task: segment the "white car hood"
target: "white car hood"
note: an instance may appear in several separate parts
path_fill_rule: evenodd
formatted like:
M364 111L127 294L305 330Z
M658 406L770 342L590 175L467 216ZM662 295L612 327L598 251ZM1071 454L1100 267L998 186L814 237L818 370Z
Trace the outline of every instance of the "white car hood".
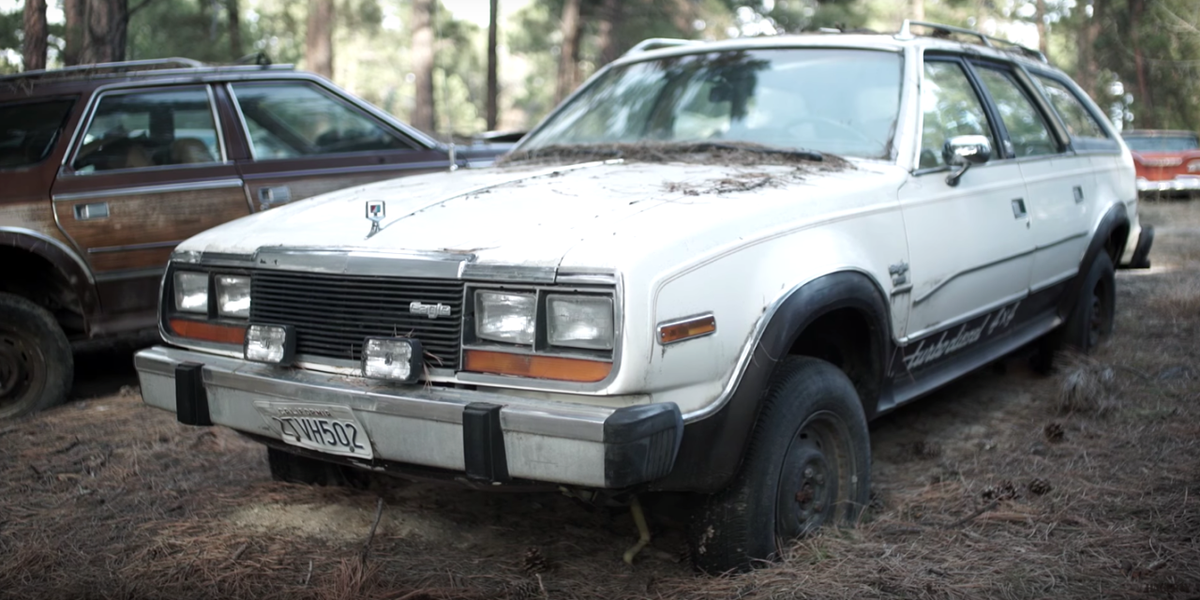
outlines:
M832 170L826 165L732 167L702 164L627 163L606 161L554 167L495 168L438 173L384 181L334 192L231 222L194 236L179 246L180 251L249 255L273 247L370 252L449 252L474 254L476 263L552 267L620 268L623 263L658 248L701 240L703 246L723 245L748 232L777 223L781 206L794 219L796 204L811 205L810 214L817 218L838 206L838 198L860 196L869 190L878 202L880 187L890 188L893 199L902 174L897 167L865 162ZM379 232L368 237L372 224L366 217L366 201L383 200L387 210Z

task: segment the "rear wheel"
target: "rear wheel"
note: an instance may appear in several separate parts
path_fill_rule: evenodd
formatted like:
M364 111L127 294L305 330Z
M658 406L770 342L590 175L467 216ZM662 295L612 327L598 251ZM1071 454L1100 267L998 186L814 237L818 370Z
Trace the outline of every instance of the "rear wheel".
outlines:
M0 419L21 416L57 405L65 399L71 387L73 376L73 357L69 342L54 317L45 309L24 298L0 292Z
M1063 327L1043 338L1033 359L1033 367L1042 372L1048 372L1052 369L1054 355L1059 351L1066 348L1089 354L1106 341L1112 332L1115 315L1115 280L1113 263L1108 254L1100 252L1089 267L1078 297Z
M748 569L756 561L775 559L792 541L825 525L855 523L868 500L870 459L869 438L864 412L855 389L845 374L831 364L808 356L787 358L773 377L741 470L728 488L705 499L692 524L691 539L693 562L698 569L711 573Z

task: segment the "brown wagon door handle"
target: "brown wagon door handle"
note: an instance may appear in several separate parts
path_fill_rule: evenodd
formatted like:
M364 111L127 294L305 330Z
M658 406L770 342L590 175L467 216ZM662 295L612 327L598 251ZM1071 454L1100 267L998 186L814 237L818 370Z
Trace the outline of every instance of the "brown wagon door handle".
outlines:
M265 186L258 189L258 196L260 203L260 210L268 210L272 205L286 203L291 201L290 189L286 186L277 186L273 187Z
M88 220L105 219L109 217L109 207L107 202L99 202L101 203L79 204L74 205L74 215L77 220Z

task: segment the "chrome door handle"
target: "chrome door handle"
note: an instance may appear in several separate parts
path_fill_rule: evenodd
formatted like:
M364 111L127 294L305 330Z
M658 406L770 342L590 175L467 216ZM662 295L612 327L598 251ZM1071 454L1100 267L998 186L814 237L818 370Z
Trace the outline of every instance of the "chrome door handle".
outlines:
M88 220L105 219L110 216L108 202L99 202L101 203L79 204L74 205L74 215L77 220Z
M1074 200L1076 204L1082 203L1084 199L1084 195L1081 186L1074 186L1073 190L1074 196Z
M1014 216L1014 218L1019 219L1026 217L1027 213L1024 201L1021 197L1016 199L1013 199L1011 203Z
M287 186L265 186L258 189L258 197L260 201L260 210L265 210L276 204L286 203L291 201L290 190Z

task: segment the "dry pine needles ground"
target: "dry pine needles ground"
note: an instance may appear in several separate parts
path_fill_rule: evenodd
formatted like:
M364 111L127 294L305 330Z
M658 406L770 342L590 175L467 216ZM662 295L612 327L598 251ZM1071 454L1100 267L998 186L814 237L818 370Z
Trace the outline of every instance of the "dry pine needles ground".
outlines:
M631 568L619 557L636 536L627 513L587 508L554 494L488 494L452 486L377 482L368 490L327 489L270 482L261 449L227 431L180 427L165 413L144 407L132 389L0 426L0 598L364 598L461 600L491 598L1192 598L1200 596L1200 356L1200 204L1162 204L1143 207L1144 220L1160 226L1154 272L1119 275L1117 334L1096 356L1064 358L1055 377L1037 377L1015 356L1004 370L983 370L872 425L874 505L858 528L825 532L794 545L782 562L741 576L712 578L694 576L684 561L676 510L648 505L655 538Z

